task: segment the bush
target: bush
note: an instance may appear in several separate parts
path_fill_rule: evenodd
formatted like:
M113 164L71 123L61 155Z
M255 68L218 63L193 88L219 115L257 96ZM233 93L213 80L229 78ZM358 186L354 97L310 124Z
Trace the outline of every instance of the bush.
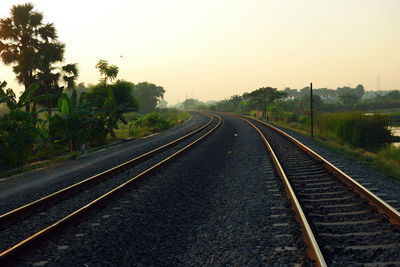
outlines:
M300 116L298 114L294 113L289 113L285 118L286 122L290 123L293 122L297 122Z
M13 110L4 115L0 119L0 161L16 166L21 171L29 156L30 157L34 152L35 148L34 145L40 137L40 132L34 125L32 116L30 113L19 110Z
M168 129L188 119L190 115L186 112L171 111L173 112L159 114L154 112L148 114L144 116L137 116L135 120L131 121L129 128L129 134L136 138L140 138L149 134L154 133Z
M339 139L343 142L353 147L370 148L377 148L387 143L391 142L391 134L388 128L388 122L385 116L380 114L375 114L370 116L364 115L360 112L344 112L346 113L323 114L318 116L316 120L316 125L318 128L319 132L333 136Z

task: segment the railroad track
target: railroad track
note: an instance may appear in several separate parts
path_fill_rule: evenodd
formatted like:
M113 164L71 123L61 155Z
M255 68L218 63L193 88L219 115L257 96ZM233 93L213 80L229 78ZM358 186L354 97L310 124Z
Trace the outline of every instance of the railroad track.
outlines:
M278 173L284 182L288 197L292 200L292 208L297 212L297 218L301 224L304 238L309 247L308 254L319 266L334 265L391 266L400 265L400 213L364 187L307 147L278 129L264 122L248 117L240 116L240 118L248 123L257 130L268 149Z
M217 115L207 115L211 118L207 123L189 133L155 149L115 167L86 179L35 201L15 209L0 216L0 259L1 266L10 264L17 258L28 250L34 248L38 243L51 237L69 225L91 212L112 197L122 192L145 176L153 173L169 162L189 149L212 133L221 125L222 119Z

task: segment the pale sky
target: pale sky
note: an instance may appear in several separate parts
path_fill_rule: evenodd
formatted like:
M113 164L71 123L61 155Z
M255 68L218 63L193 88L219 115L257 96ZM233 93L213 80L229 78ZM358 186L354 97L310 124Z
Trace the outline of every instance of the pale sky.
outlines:
M377 90L377 76L383 90L400 89L400 0L200 0L146 0L78 1L32 0L36 10L44 13L44 22L53 22L58 30L59 39L66 44L65 63L78 63L80 72L79 82L96 83L100 77L94 66L100 58L120 67L118 78L136 83L147 81L162 86L166 89L165 99L171 104L175 104L189 96L203 101L218 100L268 85L280 89L287 87L302 89L312 81L315 88L325 87L334 89L343 86L363 84L367 90ZM11 88L17 91L23 89L16 82L10 66L0 64L0 80L6 80ZM0 0L0 17L8 17L12 5L27 2L16 0Z

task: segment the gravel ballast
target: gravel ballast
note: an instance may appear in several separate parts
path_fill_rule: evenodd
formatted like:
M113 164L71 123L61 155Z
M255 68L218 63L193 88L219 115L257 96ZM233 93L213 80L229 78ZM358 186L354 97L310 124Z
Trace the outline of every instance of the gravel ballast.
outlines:
M225 116L222 126L213 134L194 148L159 171L133 186L131 190L117 197L53 239L37 248L35 252L17 262L21 265L43 264L51 266L136 265L261 265L305 263L309 262L306 256L305 247L301 239L299 227L290 208L290 202L286 199L282 184L277 177L260 139L255 131L243 122L235 118Z
M68 228L13 264L23 266L87 266L120 265L124 266L141 265L248 265L293 265L299 263L311 264L305 253L305 246L301 238L300 228L284 192L284 187L276 174L258 134L247 124L238 119L223 115L223 125L213 134L167 166L131 187L128 191L106 203L76 224ZM12 198L1 196L1 190L7 190L7 180L0 181L0 209L8 210L73 182L100 172L146 151L193 129L198 123L208 121L207 117L194 112L194 118L183 125L143 140L125 143L88 156L103 155L89 168L82 168L70 174L60 175L48 185L44 183L22 190L23 194L13 194ZM331 162L398 209L400 201L400 184L386 179L383 175L320 146L312 140L296 133L285 131ZM389 249L380 255L370 255L378 261L397 258ZM357 250L349 250L343 256L347 258L357 254ZM22 227L13 231L25 231ZM106 158L108 152L114 156Z
M295 138L310 148L360 183L372 192L377 195L385 201L386 201L393 207L400 211L400 182L391 180L383 174L376 171L367 166L363 165L361 162L350 160L345 156L334 152L320 145L309 137L300 134L283 128L276 125L274 126Z

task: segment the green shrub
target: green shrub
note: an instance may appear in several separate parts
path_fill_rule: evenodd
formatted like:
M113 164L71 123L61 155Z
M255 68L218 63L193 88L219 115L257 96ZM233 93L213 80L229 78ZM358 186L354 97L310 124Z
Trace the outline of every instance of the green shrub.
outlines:
M310 124L310 119L306 116L300 116L298 119L299 122L307 126L308 125Z
M154 133L155 132L157 132L168 129L168 128L172 127L172 125L168 119L160 114L154 113L154 112L144 116L142 123L141 123L143 127L146 127L153 130L150 130Z
M293 122L297 122L298 121L300 116L296 113L288 113L285 117L285 121L289 123Z
M65 153L66 151L67 153L67 149L64 145L48 142L42 147L41 147L36 156L37 156L38 159L52 159L57 156Z
M20 171L26 163L28 158L34 154L36 148L35 144L40 137L40 131L34 126L32 114L30 113L19 110L12 110L0 118L0 161L16 166Z
M356 111L357 112L351 112L327 114L319 115L316 120L316 125L320 135L326 135L335 137L341 141L353 147L370 148L377 148L387 143L391 142L391 134L388 128L388 121L384 115L376 114L368 116Z
M169 111L171 112L161 114L153 112L148 114L144 116L137 116L136 119L132 120L129 126L129 135L136 138L140 138L144 136L149 134L154 133L168 129L175 125L179 124L188 119L190 115L186 112L179 112L176 110Z

